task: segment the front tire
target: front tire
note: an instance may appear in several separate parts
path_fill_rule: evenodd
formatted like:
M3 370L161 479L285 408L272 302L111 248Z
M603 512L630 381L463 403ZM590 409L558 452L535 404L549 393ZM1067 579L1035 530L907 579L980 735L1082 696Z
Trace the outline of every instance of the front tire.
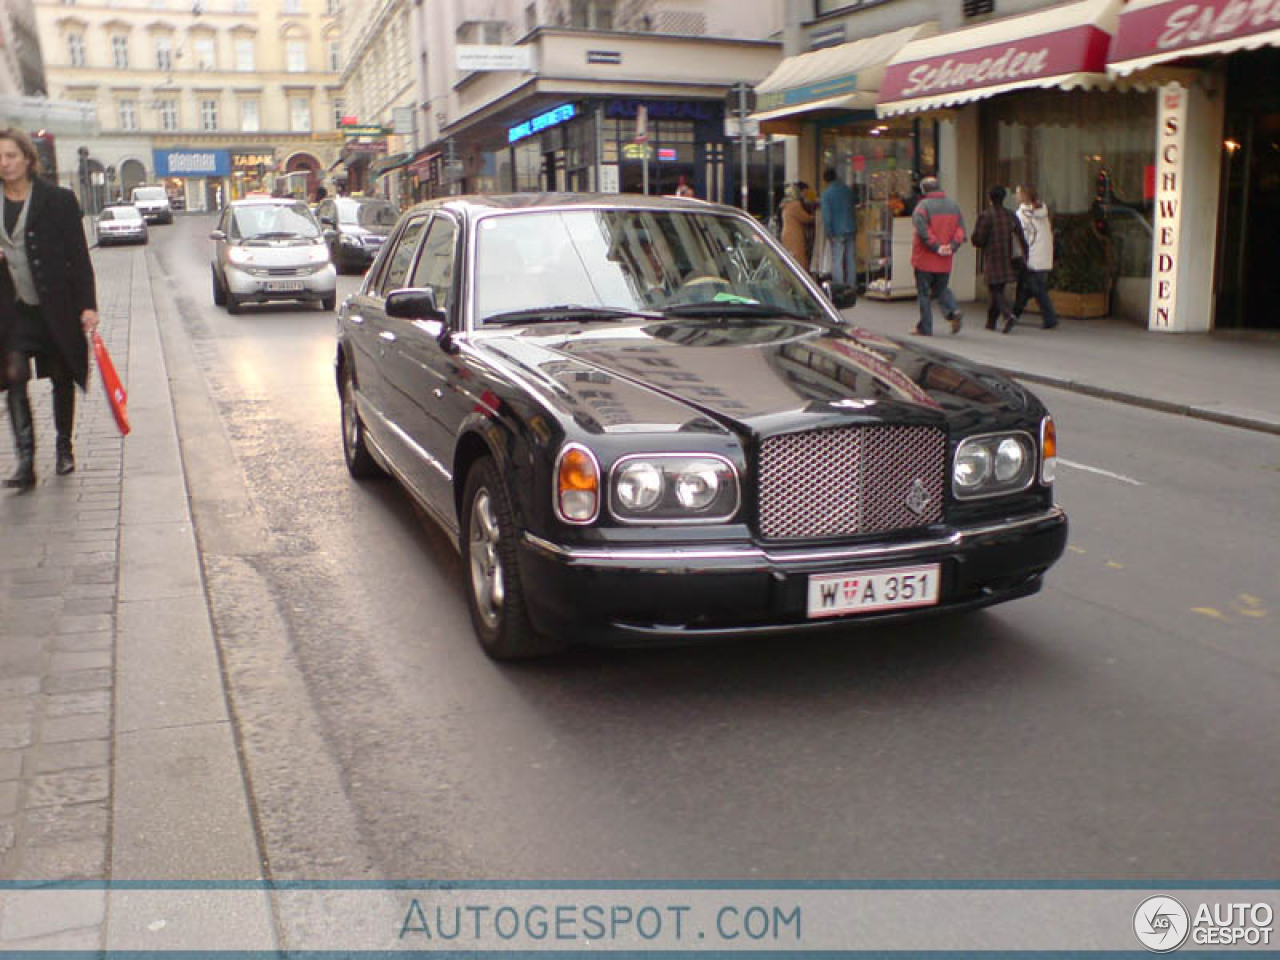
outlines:
M464 574L466 578L468 607L476 634L485 653L494 660L516 660L554 653L563 648L563 642L537 634L529 620L518 563L517 538L512 507L505 485L493 461L486 457L476 462L468 474L463 498L462 537Z
M320 302L322 311L331 312L335 310L336 306L336 292L333 294L322 298Z
M353 379L348 368L344 365L341 377L341 417L344 460L349 473L355 479L366 479L381 475L381 470L368 448L365 436L364 426L358 415Z
M228 289L224 293L224 301L227 312L232 315L239 315L242 311L242 302L239 297Z
M211 271L211 276L213 297L213 301L216 306L222 306L226 305L226 292L219 280L216 271Z

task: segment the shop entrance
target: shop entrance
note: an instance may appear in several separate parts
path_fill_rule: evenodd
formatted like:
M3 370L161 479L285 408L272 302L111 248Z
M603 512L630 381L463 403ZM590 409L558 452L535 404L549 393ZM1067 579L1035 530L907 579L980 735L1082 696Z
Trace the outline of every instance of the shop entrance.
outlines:
M1275 259L1277 225L1280 221L1280 93L1273 80L1280 72L1280 49L1233 54L1228 65L1228 92L1218 259L1216 328L1280 329L1280 274Z

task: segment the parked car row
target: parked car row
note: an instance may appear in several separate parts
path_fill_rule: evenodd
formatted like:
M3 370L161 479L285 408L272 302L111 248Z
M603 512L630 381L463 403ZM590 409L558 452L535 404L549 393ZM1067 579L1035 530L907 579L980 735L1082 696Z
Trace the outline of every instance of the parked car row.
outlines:
M641 643L748 635L786 636L814 629L966 611L1034 594L1065 548L1068 520L1053 498L1057 432L1048 411L1028 389L993 371L924 347L850 327L828 296L757 223L739 211L696 201L645 197L528 195L432 200L402 214L355 294L339 310L336 362L343 454L353 478L392 474L460 552L471 619L482 648L495 659L527 657L588 639Z

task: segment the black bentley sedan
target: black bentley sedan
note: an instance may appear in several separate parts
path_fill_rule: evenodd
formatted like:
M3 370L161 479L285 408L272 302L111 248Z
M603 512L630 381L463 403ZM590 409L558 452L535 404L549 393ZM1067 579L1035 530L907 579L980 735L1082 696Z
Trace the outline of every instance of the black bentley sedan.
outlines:
M644 197L533 194L441 199L403 214L361 286L339 312L336 364L346 465L357 479L389 471L451 538L462 555L473 626L486 653L500 659L532 656L586 639L631 642L793 632L967 610L1033 594L1065 547L1068 520L1053 498L1056 440L1053 421L1040 401L1023 387L983 367L850 326L816 284L757 223L737 210L696 201Z

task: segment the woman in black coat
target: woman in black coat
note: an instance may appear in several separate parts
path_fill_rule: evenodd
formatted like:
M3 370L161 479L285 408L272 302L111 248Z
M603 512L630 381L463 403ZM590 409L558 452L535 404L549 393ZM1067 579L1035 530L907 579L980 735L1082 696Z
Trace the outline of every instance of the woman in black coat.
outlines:
M0 385L7 386L9 411L19 468L5 485L23 492L35 486L35 435L27 389L33 358L38 376L53 380L53 408L56 431L56 473L70 474L75 466L72 448L76 384L85 389L88 375L88 348L85 336L98 328L95 282L79 207L73 192L38 179L39 161L33 144L25 132L12 128L0 131L0 181L4 182L0 203L0 251L6 269L0 269Z

